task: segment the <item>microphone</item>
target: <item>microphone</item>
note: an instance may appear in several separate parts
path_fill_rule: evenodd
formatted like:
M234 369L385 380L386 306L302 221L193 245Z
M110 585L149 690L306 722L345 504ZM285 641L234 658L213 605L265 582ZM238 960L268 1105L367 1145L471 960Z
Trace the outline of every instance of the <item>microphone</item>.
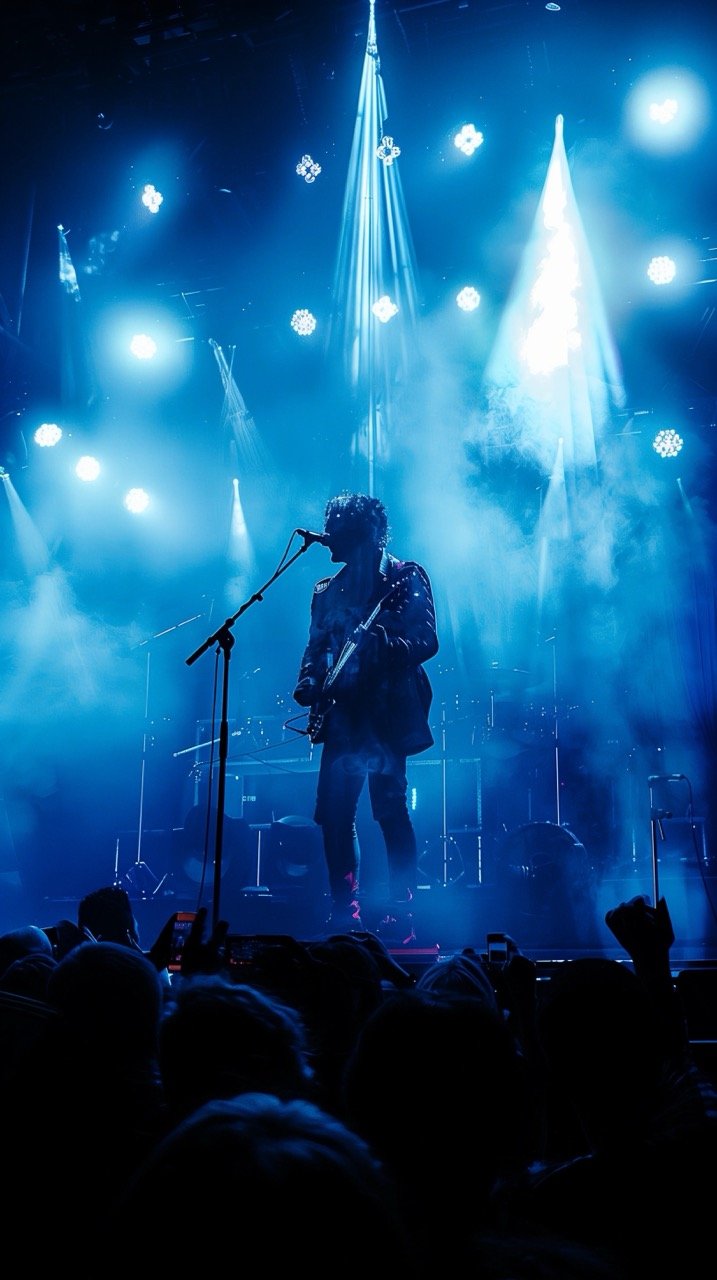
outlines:
M301 536L306 544L319 543L324 546L329 546L330 539L327 534L323 533L315 532L299 528L294 531Z
M652 775L648 776L648 784L652 785L653 783L661 781L670 782L676 782L686 780L686 775L682 774L672 774L668 775Z

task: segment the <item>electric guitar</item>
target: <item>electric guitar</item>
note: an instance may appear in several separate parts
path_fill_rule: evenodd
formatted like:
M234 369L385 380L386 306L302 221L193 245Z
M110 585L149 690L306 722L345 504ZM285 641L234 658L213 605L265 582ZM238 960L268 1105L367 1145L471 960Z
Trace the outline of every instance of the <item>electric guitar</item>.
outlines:
M327 716L335 703L335 698L332 691L343 669L362 643L374 622L384 608L405 588L405 584L401 579L397 579L389 590L378 602L366 619L359 624L345 643L334 665L327 673L319 697L313 704L310 711L306 731L312 743L316 743Z

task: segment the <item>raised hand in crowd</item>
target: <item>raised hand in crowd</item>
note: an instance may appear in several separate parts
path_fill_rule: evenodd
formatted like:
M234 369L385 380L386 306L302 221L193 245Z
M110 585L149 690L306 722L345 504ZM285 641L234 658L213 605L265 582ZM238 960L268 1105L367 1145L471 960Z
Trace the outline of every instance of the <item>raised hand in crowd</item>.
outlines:
M662 1017L667 1037L667 1047L672 1056L683 1058L689 1053L689 1038L683 1010L673 982L670 963L670 951L674 941L674 931L665 897L659 899L656 906L651 906L645 897L637 895L606 912L605 923L632 961L635 972L650 992Z
M645 897L638 895L607 911L605 917L605 923L619 943L632 959L636 969L646 978L652 976L664 977L669 971L669 956L675 935L666 901L662 896L655 907L651 906Z

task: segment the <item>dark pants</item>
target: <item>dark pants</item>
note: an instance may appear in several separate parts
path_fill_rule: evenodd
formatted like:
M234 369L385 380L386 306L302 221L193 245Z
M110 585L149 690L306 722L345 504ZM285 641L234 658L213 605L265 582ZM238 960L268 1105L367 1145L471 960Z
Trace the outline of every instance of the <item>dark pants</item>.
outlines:
M407 808L406 757L398 755L386 748L350 752L343 747L332 747L328 742L323 747L318 781L315 820L321 826L331 894L335 902L349 902L358 890L360 867L360 852L355 823L359 799L367 778L372 814L381 828L387 853L389 893L392 900L403 903L415 894L417 875L417 850L415 834Z

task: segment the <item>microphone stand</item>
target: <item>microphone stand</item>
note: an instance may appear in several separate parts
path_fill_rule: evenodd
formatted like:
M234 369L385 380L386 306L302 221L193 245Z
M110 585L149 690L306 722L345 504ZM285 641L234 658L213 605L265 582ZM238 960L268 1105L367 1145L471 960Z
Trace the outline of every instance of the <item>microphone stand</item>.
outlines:
M249 597L232 616L228 617L216 631L205 639L203 643L185 660L187 666L193 665L207 650L216 645L221 649L223 657L222 706L219 738L217 804L213 888L212 928L216 928L220 915L221 869L222 865L224 818L229 731L228 716L229 666L232 647L235 642L232 629L237 620L254 604L263 600L265 591L308 549L313 540L305 537L303 546L288 560L279 567L266 583Z
M650 827L651 849L652 891L653 900L652 904L656 909L659 899L658 862L658 846L657 841L658 833L661 840L665 841L665 835L662 823L663 819L670 819L673 815L671 811L654 807L653 785L649 781L650 803Z

